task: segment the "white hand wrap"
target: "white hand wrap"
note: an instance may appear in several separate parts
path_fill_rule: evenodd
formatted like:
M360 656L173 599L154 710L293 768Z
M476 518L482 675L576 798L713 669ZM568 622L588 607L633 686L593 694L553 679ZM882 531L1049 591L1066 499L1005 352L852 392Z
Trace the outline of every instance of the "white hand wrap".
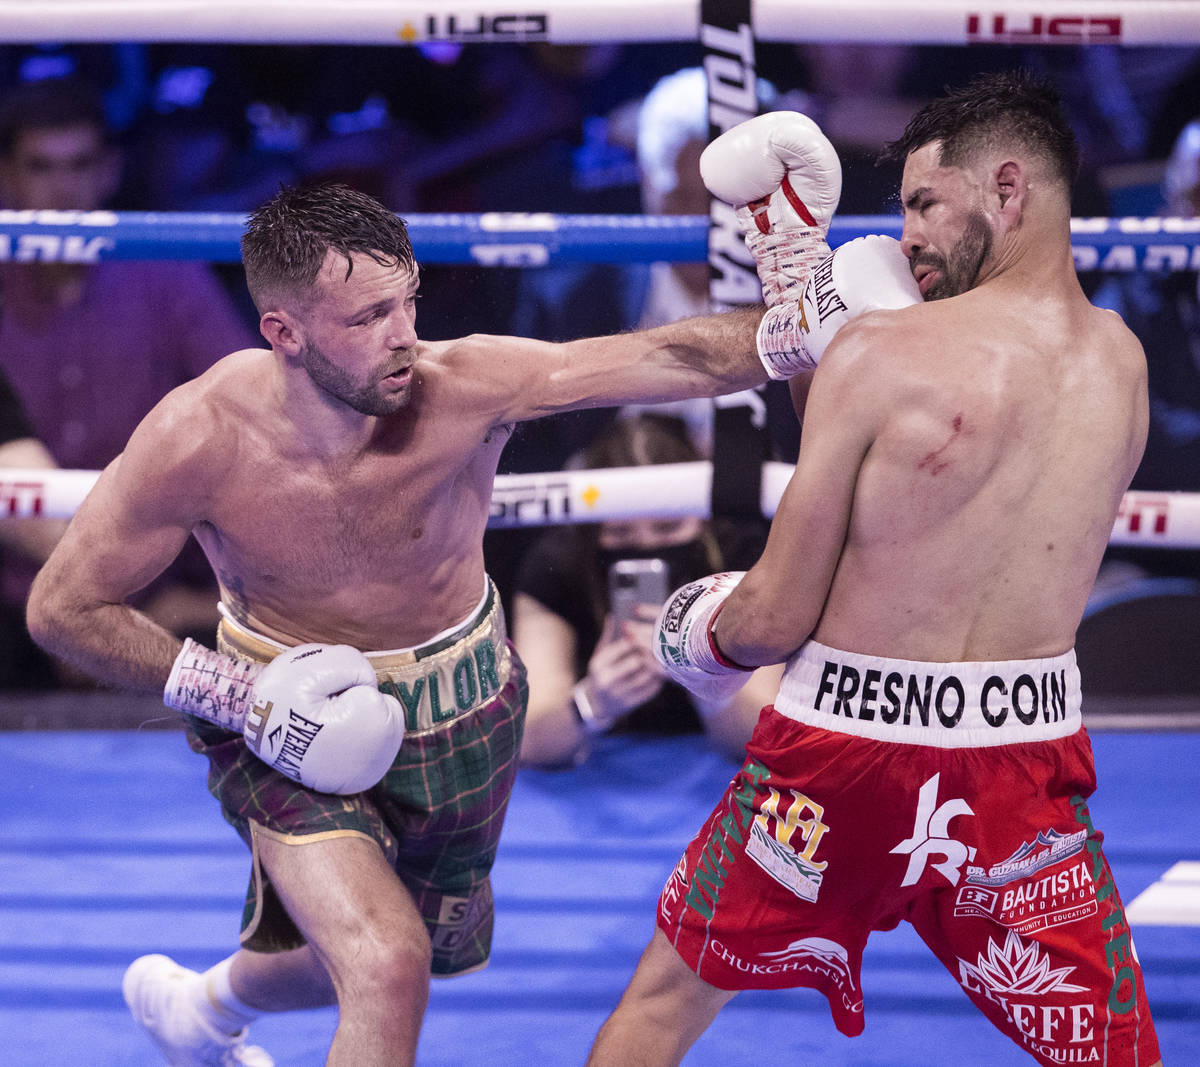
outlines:
M703 152L698 165L706 186L714 196L734 206L741 231L757 265L765 303L770 307L797 296L813 266L828 253L826 234L840 197L842 177L837 153L814 121L798 112L780 111L752 118L719 135Z
M211 650L188 638L176 659L164 689L164 702L167 706L205 719L230 730L241 732L248 712L254 704L253 683L265 667L261 664L240 659Z
M685 585L670 596L660 613L652 647L654 656L674 680L702 699L715 702L728 700L744 685L751 670L731 664L720 654L711 637L711 623L745 572L722 572Z
M344 794L358 793L377 784L393 763L404 736L404 715L398 700L378 691L375 672L366 656L349 646L308 644L289 649L264 666L210 650L188 639L175 662L163 695L166 705L243 733L248 747L265 762L288 777L315 791Z
M834 336L845 323L869 311L903 308L923 300L898 241L888 236L872 235L855 239L838 247L813 270L799 299L768 309L758 327L757 340L758 354L771 379L783 380L815 367Z

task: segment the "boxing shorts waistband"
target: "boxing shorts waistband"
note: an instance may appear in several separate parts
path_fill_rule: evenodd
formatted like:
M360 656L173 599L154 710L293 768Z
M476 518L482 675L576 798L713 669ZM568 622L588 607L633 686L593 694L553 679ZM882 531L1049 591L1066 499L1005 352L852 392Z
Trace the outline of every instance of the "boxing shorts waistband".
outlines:
M433 732L489 703L506 685L511 670L512 658L500 596L489 578L483 599L468 618L417 647L364 652L376 672L380 690L397 698L403 707L407 734ZM265 664L289 647L255 631L230 616L223 606L217 636L219 651Z
M1073 649L1059 656L1044 659L979 662L928 662L893 659L846 652L808 641L788 660L774 710L796 721L829 730L885 741L950 748L981 747L1048 740L1071 735L1082 726L1080 677Z

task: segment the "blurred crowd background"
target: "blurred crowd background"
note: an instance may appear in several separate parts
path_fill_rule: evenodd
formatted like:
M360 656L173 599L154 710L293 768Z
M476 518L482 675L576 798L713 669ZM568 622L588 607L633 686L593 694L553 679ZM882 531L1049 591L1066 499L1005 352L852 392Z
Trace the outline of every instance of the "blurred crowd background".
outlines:
M0 207L248 212L285 183L338 179L372 194L397 212L708 213L694 165L707 134L700 48L692 43L581 46L441 44L418 47L176 45L0 46ZM842 155L845 179L842 214L894 214L900 171L874 159L923 101L981 71L1023 66L1050 78L1061 91L1080 139L1084 166L1073 209L1076 216L1200 214L1200 49L1196 48L759 45L760 106L804 111L818 120ZM117 455L133 426L165 392L235 348L261 343L237 264L103 263L93 266L0 262L0 465L100 469ZM555 340L616 331L706 310L708 267L664 264L521 269L425 266L418 329L429 340L480 332L515 333ZM1097 585L1083 677L1102 690L1160 694L1199 693L1200 551L1111 550ZM1085 275L1093 300L1120 311L1144 342L1150 365L1153 428L1136 488L1200 491L1200 305L1197 272ZM36 650L23 630L23 594L61 527L0 519L0 691L88 690L88 682ZM501 471L559 470L631 413L601 410L522 426L509 445ZM142 607L177 632L212 641L216 592L197 551L142 594ZM509 604L535 531L488 534L489 564ZM707 405L658 414L678 420L698 455L713 447ZM792 459L798 435L785 410L772 413L774 458Z

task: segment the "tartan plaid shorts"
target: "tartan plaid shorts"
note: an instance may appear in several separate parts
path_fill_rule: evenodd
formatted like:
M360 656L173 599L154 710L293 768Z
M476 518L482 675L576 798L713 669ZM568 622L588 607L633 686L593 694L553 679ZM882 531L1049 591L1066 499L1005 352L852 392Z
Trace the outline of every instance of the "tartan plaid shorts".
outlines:
M511 665L500 690L474 709L432 729L407 734L393 765L380 783L364 793L347 796L319 793L303 787L262 762L247 747L241 736L191 716L184 717L189 746L209 759L208 787L221 804L223 815L255 853L253 834L258 831L286 841L322 834L356 834L374 840L414 900L428 928L433 948L432 972L436 977L461 974L484 967L489 957L493 923L493 904L489 873L496 856L503 820L516 773L528 693L524 665L506 640ZM242 921L242 945L256 951L280 951L301 946L305 940L286 912L255 854Z

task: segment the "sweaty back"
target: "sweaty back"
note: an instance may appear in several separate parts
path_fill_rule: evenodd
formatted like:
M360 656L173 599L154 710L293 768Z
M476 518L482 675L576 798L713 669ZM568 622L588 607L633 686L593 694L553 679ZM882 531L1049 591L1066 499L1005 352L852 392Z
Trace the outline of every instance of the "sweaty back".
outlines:
M1145 366L1141 348L1117 317L1077 299L1017 302L985 286L959 297L889 313L904 324L893 352L895 397L858 476L848 540L815 638L834 647L930 660L990 660L1055 655L1070 648L1121 498L1141 454L1145 431Z

